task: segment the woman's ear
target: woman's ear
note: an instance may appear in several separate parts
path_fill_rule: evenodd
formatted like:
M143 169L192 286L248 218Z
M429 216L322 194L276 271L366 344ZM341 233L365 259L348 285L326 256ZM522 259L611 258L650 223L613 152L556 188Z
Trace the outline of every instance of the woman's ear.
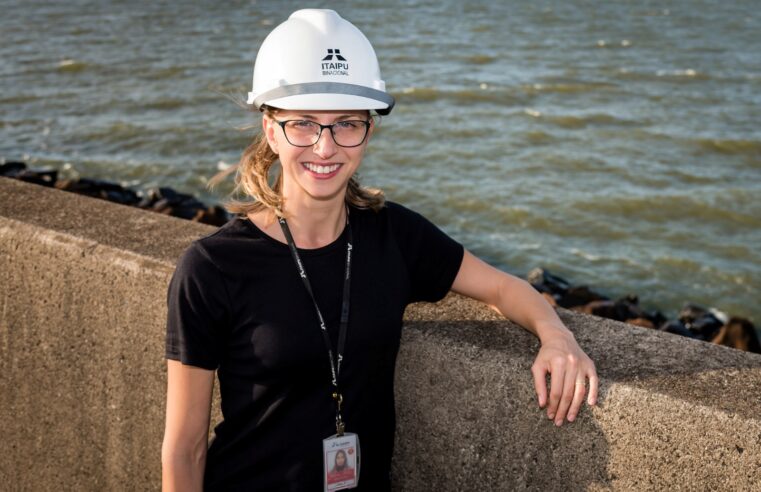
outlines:
M277 144L275 137L275 130L277 125L269 115L263 113L262 120L262 129L264 134L271 149L275 154L279 154Z

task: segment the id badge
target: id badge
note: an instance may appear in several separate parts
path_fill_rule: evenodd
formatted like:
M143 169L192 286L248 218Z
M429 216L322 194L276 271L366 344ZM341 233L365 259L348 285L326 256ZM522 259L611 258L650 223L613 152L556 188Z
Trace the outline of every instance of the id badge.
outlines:
M358 435L351 433L345 433L341 436L334 435L323 440L324 482L324 492L335 491L358 487L360 467L360 452Z

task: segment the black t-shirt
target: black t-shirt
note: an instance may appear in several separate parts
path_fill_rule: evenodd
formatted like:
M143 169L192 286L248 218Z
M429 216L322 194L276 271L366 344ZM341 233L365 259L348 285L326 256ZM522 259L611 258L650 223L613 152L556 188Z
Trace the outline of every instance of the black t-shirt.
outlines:
M169 285L166 357L190 365L218 371L223 421L217 427L206 457L205 490L266 490L313 491L322 489L322 440L335 433L335 407L331 396L330 365L314 306L300 278L288 246L268 236L246 218L237 217L207 236L194 241L182 255ZM361 452L360 489L365 490L388 490L395 424L393 380L405 306L412 302L441 300L450 288L462 262L463 248L422 216L390 201L380 212L350 208L350 225L353 237L351 296L349 324L339 383L344 397L343 416L347 432L358 433ZM336 241L319 249L298 249L323 315L335 350L340 316L347 236L346 229Z

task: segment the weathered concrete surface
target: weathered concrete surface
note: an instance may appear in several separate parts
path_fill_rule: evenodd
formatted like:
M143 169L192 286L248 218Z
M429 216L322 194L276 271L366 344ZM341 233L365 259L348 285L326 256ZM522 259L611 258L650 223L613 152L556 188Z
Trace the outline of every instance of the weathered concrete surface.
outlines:
M177 258L189 241L215 228L153 213L134 214L135 209L0 177L0 414L4 451L0 456L0 485L0 490L156 490L160 481L160 450L164 415L165 365L162 355L166 289Z
M600 407L583 411L576 423L556 429L536 406L529 370L538 343L532 336L477 304L452 295L440 304L410 307L397 372L398 433L394 464L396 489L409 490L663 490L761 490L761 356L566 311L560 314L598 365L602 386ZM163 352L166 287L177 257L192 239L211 231L210 227L7 179L0 179L0 408L5 451L0 457L0 490L138 490L159 488L165 383Z
M398 393L398 427L395 465L400 489L410 490L729 490L761 490L761 356L561 309L561 317L596 363L602 381L599 407L584 410L575 422L557 429L538 408L529 371L539 343L533 336L472 301L451 296L437 305L417 305L407 310L407 332L397 367Z

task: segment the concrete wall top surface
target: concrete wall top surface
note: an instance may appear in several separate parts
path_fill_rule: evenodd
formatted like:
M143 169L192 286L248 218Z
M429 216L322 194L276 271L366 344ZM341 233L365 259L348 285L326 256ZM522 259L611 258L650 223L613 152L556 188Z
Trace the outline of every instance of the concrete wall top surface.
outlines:
M176 260L191 241L203 235L215 231L215 227L154 213L136 214L134 208L55 189L32 185L18 180L3 178L0 182L0 216L42 228L70 235L118 250L128 251L157 261L164 262L173 269Z

